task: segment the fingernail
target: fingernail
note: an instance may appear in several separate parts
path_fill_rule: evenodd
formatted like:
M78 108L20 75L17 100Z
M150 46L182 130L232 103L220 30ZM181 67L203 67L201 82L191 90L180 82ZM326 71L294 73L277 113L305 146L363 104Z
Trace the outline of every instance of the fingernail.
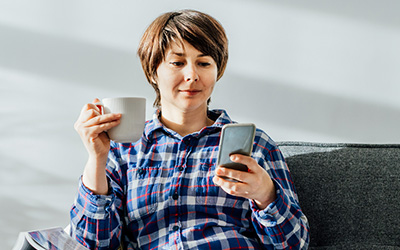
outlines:
M238 158L236 156L232 155L231 154L230 158L233 162L234 161Z

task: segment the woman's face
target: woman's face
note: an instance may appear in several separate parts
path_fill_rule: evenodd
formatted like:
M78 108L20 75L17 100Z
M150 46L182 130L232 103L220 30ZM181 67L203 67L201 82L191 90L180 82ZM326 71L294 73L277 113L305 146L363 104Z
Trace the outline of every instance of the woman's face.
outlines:
M207 101L211 94L217 79L217 65L211 56L205 55L200 52L187 42L185 40L183 48L176 44L172 44L171 48L166 51L165 60L158 66L156 82L160 91L161 101L161 107L163 111L181 111L185 112L192 111L204 111L207 107Z

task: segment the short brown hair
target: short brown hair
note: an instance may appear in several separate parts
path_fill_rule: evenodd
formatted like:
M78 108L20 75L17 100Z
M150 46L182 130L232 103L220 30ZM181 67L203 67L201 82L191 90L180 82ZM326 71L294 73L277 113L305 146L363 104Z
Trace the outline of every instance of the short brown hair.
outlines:
M195 10L181 10L183 11L170 12L163 14L154 20L149 26L143 35L138 48L137 53L140 59L146 77L148 81L156 91L156 99L154 103L154 107L159 107L161 98L157 84L155 81L158 67L164 59L166 51L169 49L172 43L183 45L184 40L204 54L212 57L216 63L218 71L217 76L217 81L221 78L225 70L228 58L228 40L223 27L218 21L209 15Z

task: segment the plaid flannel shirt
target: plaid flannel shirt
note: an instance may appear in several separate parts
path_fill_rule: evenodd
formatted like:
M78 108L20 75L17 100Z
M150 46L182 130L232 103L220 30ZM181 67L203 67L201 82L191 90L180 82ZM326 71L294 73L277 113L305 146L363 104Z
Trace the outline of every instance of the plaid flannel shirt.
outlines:
M126 249L306 249L309 241L308 225L307 220L299 205L289 170L280 151L272 140L262 131L257 128L252 155L260 166L264 167L274 181L278 198L263 210L259 210L253 201L240 197L233 196L226 193L212 181L215 172L220 134L222 125L233 122L223 110L209 111L209 117L216 121L212 126L206 127L200 131L183 137L162 125L158 118L159 112L155 113L154 119L147 122L142 138L135 143L112 143L106 168L110 189L109 195L95 195L80 182L77 198L71 210L72 235L83 245L91 249L116 249L121 246Z

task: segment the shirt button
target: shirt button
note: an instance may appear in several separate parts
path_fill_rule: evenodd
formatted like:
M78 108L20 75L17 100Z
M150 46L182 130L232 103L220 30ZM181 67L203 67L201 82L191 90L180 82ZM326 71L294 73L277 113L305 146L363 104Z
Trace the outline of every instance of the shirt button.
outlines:
M179 196L178 193L175 192L172 196L173 199L176 200L180 197Z
M179 171L183 171L184 168L181 166L179 166L178 169Z
M141 168L137 170L137 172L139 175L143 174L144 170Z
M173 226L172 230L174 231L178 231L179 230L179 226L175 225L176 226Z

